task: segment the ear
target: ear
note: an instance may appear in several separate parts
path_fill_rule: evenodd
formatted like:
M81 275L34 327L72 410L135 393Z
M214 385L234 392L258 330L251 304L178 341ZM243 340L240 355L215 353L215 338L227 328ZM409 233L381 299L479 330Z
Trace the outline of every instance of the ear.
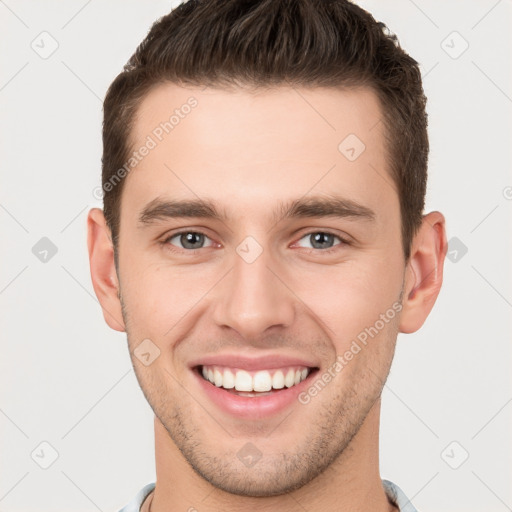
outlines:
M400 332L407 333L415 332L423 325L435 302L441 288L443 276L443 268L447 247L444 215L438 212L431 212L423 217L423 222L412 242L411 254L406 267L404 293L402 303L403 307L399 326Z
M126 331L122 316L120 299L118 295L119 289L119 284L114 259L114 253L109 229L106 223L102 210L98 208L94 208L89 211L87 222L88 236L88 247L91 277L95 293L102 308L105 321L112 329L122 332Z

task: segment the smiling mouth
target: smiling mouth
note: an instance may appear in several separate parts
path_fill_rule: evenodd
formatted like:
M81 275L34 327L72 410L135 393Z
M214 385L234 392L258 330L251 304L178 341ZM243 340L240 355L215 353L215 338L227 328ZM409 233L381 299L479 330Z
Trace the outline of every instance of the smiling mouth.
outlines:
M214 386L236 395L246 397L259 397L266 396L281 392L293 387L310 378L320 369L318 367L290 366L281 368L255 371L247 371L242 369L225 367L214 365L200 365L195 367L195 371L205 380Z

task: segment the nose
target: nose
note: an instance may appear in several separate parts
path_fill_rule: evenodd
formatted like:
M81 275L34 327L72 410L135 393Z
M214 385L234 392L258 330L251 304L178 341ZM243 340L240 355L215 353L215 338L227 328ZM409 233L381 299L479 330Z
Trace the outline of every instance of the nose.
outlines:
M293 293L287 288L285 271L269 258L268 251L264 251L255 261L249 263L235 253L233 267L221 284L216 290L214 320L219 327L224 328L228 327L234 330L246 340L254 340L261 339L265 332L273 327L288 327L292 325L295 313Z

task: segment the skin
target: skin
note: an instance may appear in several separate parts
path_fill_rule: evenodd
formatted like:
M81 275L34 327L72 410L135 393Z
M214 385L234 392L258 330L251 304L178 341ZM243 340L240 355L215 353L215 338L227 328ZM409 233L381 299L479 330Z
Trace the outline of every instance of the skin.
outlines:
M394 354L397 334L414 332L421 327L432 308L441 287L446 243L444 216L438 212L428 213L414 239L410 260L404 261L398 196L389 172L381 107L372 90L296 89L289 87L257 91L241 88L231 91L162 84L142 101L132 135L134 148L140 147L155 127L194 95L199 104L128 174L122 195L118 270L115 266L110 235L101 209L91 209L88 219L88 242L92 282L109 327L126 333L136 377L155 414L156 489L144 506L153 512L194 510L213 511L397 510L387 499L379 476L379 438L380 398ZM317 363L321 374L349 349L353 340L401 299L402 308L307 405L298 402L271 418L239 419L222 412L205 395L187 365L200 354L239 353L251 356L275 353L300 356ZM374 211L374 220L353 217L271 218L278 203L311 196L348 198ZM147 226L138 222L141 211L155 198L212 200L227 217L223 221L200 218L161 219ZM341 141L353 132L367 147L353 163L337 149ZM254 237L262 248L262 254L250 265L235 250L248 235ZM161 354L147 367L132 352L147 337L160 349ZM245 467L236 454L249 441L263 454L253 467ZM179 236L168 238L181 230L204 233L206 237L193 252ZM320 232L335 234L319 249L310 235Z

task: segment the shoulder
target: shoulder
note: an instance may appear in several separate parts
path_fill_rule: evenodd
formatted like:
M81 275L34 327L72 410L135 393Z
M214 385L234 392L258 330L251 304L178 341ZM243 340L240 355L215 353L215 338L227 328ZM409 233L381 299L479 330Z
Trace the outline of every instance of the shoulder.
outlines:
M399 508L400 512L418 512L411 502L407 497L400 487L394 483L388 480L383 479L382 483L385 490L386 494L391 501Z
M154 482L146 485L140 490L138 492L135 496L126 506L122 508L119 512L140 512L140 508L142 504L147 497L153 490L156 487Z

